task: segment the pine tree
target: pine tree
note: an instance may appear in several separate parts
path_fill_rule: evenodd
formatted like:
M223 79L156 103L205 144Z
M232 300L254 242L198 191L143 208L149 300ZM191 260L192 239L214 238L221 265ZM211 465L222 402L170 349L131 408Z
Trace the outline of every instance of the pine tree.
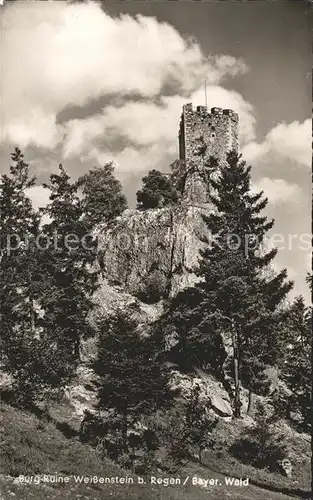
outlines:
M29 320L30 326L29 304L27 286L27 273L25 273L24 265L29 256L28 250L30 241L33 237L38 224L30 200L26 195L25 191L35 185L35 178L29 175L29 166L24 160L24 156L17 147L11 157L14 163L10 167L9 175L2 175L0 183L0 213L1 265L0 269L1 277L1 318L3 327L12 329L18 322L18 315L22 325ZM19 304L19 313L13 309Z
M221 175L216 179L211 179L212 186L216 194L211 196L211 200L216 209L216 213L205 220L210 234L217 240L207 246L203 253L199 273L205 280L201 287L206 297L207 305L220 313L222 324L225 319L233 332L234 354L237 359L239 372L250 390L250 395L255 390L263 376L263 368L268 364L274 363L277 358L279 347L279 337L278 332L281 319L279 308L293 284L286 280L287 274L286 269L277 274L266 272L277 253L277 249L265 250L264 245L267 232L274 226L274 220L268 221L266 216L261 215L269 200L263 197L263 192L255 193L251 192L250 170L237 154L230 152L225 166L221 168Z
M211 444L211 433L216 426L219 418L210 416L208 409L201 400L200 396L201 390L198 384L194 389L189 400L186 405L186 416L185 420L186 424L186 434L185 438L191 449L196 446L198 449L199 461L202 462L202 451Z
M269 221L261 214L267 204L267 199L263 197L263 192L253 194L250 183L250 170L237 154L230 152L226 163L221 169L219 178L209 179L212 186L210 198L215 212L203 217L208 231L208 236L204 238L205 248L201 253L201 259L198 274L202 281L194 289L183 292L176 299L177 308L170 310L169 323L177 323L178 341L174 349L181 348L181 359L190 357L189 345L193 345L193 352L203 364L206 354L211 365L209 350L210 343L221 346L221 337L231 339L233 358L233 375L235 384L234 415L240 417L240 377L249 389L252 403L252 393L265 383L263 373L266 366L277 359L281 342L279 333L282 314L280 307L293 284L286 280L287 274L285 269L278 274L266 272L277 252L276 248L266 252L264 244L266 234L273 227L274 221ZM220 368L224 371L222 353L219 346ZM190 328L185 329L186 317Z
M120 452L127 452L129 447L128 432L145 415L152 415L156 410L166 406L172 398L172 394L168 387L168 372L160 357L163 347L162 341L157 335L143 336L139 329L137 320L132 310L127 312L117 310L114 314L103 320L99 326L98 355L94 367L95 371L100 378L98 396L98 410L108 412L107 421L115 422L121 437Z
M56 346L54 336L49 334L40 327L40 315L44 312L41 308L41 297L49 287L49 281L44 269L45 257L38 245L40 235L39 214L34 211L30 200L26 195L26 190L35 185L35 178L30 176L29 167L20 150L16 149L12 155L13 165L11 165L9 175L2 175L0 189L1 257L0 276L1 282L0 299L2 363L2 368L13 377L13 402L25 405L32 405L58 389L70 369Z
M212 373L215 377L220 378L222 369L226 356L218 320L213 314L208 318L209 312L198 306L204 300L202 291L197 287L188 289L180 293L169 301L167 309L162 317L156 323L154 328L159 331L163 331L170 344L168 351L169 360L177 364L180 370L188 373L196 367Z
M3 353L2 358L3 368L12 375L15 383L21 379L20 371L27 363L27 355L25 359L20 357L17 351L24 351L30 347L34 334L34 299L32 291L32 280L30 276L32 272L32 266L30 248L38 226L38 221L30 200L24 192L35 184L35 178L30 176L29 166L25 161L22 153L17 147L11 157L13 161L8 174L2 175L0 183L0 224L1 254L0 277L1 282L0 299L1 331Z
M287 331L285 353L280 365L282 378L286 382L287 386L292 392L292 396L288 402L289 408L299 409L302 416L303 423L306 428L310 425L310 421L312 402L311 386L312 382L311 352L312 336L312 309L306 305L303 297L300 296L295 299L290 308L287 318Z
M125 196L122 191L122 184L114 176L114 167L112 163L108 163L101 168L93 168L86 174L79 179L78 186L82 191L82 207L84 214L84 221L91 228L100 223L107 222L119 215L127 208L127 201Z
M159 171L152 169L142 180L143 184L143 188L137 192L137 207L140 209L161 208L171 204L175 204L178 200L178 192L173 186L172 182L163 174Z
M216 194L211 195L211 201L216 210L215 214L206 218L206 223L212 239L217 238L212 244L208 240L208 245L203 253L199 273L205 280L201 287L205 295L208 307L218 312L222 323L228 323L233 337L234 357L238 364L238 370L250 390L250 397L263 377L263 369L268 364L274 363L278 355L280 338L278 333L281 317L279 307L292 287L292 282L286 281L287 273L285 269L279 273L266 273L277 253L277 249L265 250L264 245L267 232L274 226L274 220L268 221L266 216L261 215L269 200L263 197L263 192L253 193L251 189L250 170L237 154L229 153L225 167L221 167L221 175L216 179L211 179L212 186Z
M49 278L49 289L42 300L45 315L42 321L43 328L54 332L55 337L60 345L67 351L74 367L79 361L81 340L93 336L93 331L87 318L92 306L92 295L97 286L97 271L94 265L96 258L96 243L90 231L90 225L84 220L82 203L78 195L78 182L71 182L70 178L61 164L58 174L51 174L49 184L44 186L50 189L50 203L44 212L50 216L51 221L43 227L43 234L49 244L46 253L46 271Z

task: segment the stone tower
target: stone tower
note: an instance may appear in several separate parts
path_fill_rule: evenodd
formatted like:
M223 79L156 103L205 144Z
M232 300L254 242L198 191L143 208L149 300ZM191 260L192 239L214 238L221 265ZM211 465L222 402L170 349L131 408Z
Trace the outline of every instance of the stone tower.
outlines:
M232 150L238 151L238 114L228 109L212 108L210 114L205 106L198 106L194 112L191 102L183 106L179 132L179 158L184 161L185 169L185 182L183 192L183 200L190 204L202 204L207 202L207 189L205 179L208 174L204 166L205 161L211 157L215 157L220 165L225 161L227 153Z

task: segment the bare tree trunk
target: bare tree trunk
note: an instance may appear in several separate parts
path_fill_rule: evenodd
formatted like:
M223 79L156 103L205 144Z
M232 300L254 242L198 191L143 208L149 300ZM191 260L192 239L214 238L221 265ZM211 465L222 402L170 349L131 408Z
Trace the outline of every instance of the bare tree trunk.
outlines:
M30 321L31 333L33 337L35 335L36 325L36 321L34 305L34 300L32 286L32 275L29 271L28 276L28 287L29 303Z
M76 359L79 360L80 360L80 343L78 338L76 341L75 339L74 346L74 354Z
M248 402L247 415L252 416L253 416L254 410L254 394L250 388L249 391Z
M31 331L32 335L35 335L36 326L35 325L35 316L34 305L34 301L31 297L30 302L31 300Z
M122 435L124 451L127 453L128 451L128 435L127 437L128 431L128 405L126 400L124 403L124 405L122 417Z
M238 344L237 333L236 331L234 322L232 320L232 339L233 349L234 371L235 390L234 407L234 417L238 419L241 415L241 407L240 394L239 373L239 369L238 348Z

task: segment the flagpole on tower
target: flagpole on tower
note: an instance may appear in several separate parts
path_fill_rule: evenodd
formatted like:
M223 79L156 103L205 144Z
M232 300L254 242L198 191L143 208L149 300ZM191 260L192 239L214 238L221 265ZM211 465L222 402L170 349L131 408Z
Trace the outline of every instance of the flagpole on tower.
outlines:
M207 90L206 83L207 83L205 79L204 83L205 97L205 105L207 108Z

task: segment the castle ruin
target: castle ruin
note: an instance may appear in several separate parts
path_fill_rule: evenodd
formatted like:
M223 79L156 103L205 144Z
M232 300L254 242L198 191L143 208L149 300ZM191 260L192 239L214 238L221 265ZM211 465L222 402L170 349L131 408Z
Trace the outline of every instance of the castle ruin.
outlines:
M126 210L117 220L115 224L103 231L103 239L101 261L103 272L109 284L120 287L128 293L142 298L155 279L162 290L161 297L175 296L179 291L195 284L200 279L196 273L199 264L200 252L204 247L203 239L207 230L203 215L210 213L211 208L208 200L209 180L219 172L219 167L225 162L228 152L232 150L238 151L238 115L231 110L214 108L209 112L205 106L198 106L195 111L190 104L185 104L182 111L179 136L179 159L172 167L172 173L168 175L183 195L179 203L148 210ZM210 157L215 157L214 170L207 171Z
M207 171L208 160L212 157L216 158L219 167L226 159L227 153L232 150L238 152L238 114L229 109L222 109L214 106L209 113L206 106L197 106L196 110L193 110L192 104L189 103L183 106L179 131L179 158L184 162L185 174L185 180L183 192L183 200L189 204L202 204L207 202L208 192L208 176L211 173Z

